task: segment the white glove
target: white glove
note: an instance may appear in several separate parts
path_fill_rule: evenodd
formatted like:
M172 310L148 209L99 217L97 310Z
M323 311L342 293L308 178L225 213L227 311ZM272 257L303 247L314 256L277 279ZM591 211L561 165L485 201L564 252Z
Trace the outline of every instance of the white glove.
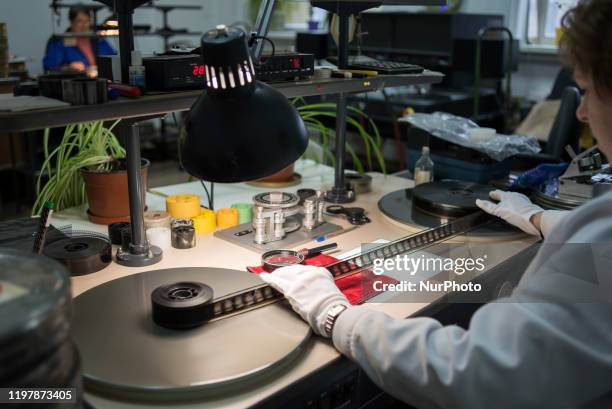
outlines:
M514 192L505 192L500 190L490 191L490 197L500 202L496 204L492 202L476 199L476 205L486 212L493 215L501 218L507 222L517 227L530 235L539 236L540 232L531 221L531 217L536 214L545 211L542 208L532 203L525 195Z
M338 304L351 305L337 287L330 272L324 268L304 265L295 265L277 269L271 273L260 273L260 277L273 288L284 294L293 308L313 329L319 335L327 337L324 327L328 312L331 307Z

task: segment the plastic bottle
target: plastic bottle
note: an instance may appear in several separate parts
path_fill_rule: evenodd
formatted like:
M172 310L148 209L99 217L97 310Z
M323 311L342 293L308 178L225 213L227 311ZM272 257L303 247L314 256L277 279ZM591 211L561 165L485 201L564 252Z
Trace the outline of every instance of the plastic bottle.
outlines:
M430 150L428 146L423 146L422 151L422 155L415 165L414 176L415 186L426 183L431 183L434 179L434 164L430 157Z
M145 68L142 62L142 57L139 51L133 50L131 53L131 64L132 64L129 68L129 81L130 85L135 86L141 89L142 92L145 88Z

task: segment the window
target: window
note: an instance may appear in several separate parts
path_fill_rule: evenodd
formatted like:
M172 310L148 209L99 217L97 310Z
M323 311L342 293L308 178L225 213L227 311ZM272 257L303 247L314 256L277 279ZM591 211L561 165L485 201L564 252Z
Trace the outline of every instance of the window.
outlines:
M528 0L527 15L527 43L537 45L555 45L557 36L557 28L561 26L561 21L565 13L577 4L578 0Z

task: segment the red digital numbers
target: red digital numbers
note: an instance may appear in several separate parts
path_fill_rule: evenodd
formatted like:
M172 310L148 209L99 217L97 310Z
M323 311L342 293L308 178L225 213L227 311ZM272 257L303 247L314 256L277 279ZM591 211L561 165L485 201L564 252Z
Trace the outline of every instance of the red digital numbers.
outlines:
M203 65L194 65L192 72L192 75L195 76L199 75L203 75L205 70L205 66Z

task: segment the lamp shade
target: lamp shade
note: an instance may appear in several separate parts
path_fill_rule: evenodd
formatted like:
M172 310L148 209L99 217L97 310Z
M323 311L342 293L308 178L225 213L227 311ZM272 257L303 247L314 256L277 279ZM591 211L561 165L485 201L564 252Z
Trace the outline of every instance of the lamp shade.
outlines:
M222 183L229 183L253 180L271 175L296 161L304 152L308 144L307 130L298 112L285 96L273 88L255 80L255 74L244 32L223 26L219 26L202 37L202 50L203 62L206 67L206 89L194 104L187 116L181 132L181 162L187 172L203 180Z

